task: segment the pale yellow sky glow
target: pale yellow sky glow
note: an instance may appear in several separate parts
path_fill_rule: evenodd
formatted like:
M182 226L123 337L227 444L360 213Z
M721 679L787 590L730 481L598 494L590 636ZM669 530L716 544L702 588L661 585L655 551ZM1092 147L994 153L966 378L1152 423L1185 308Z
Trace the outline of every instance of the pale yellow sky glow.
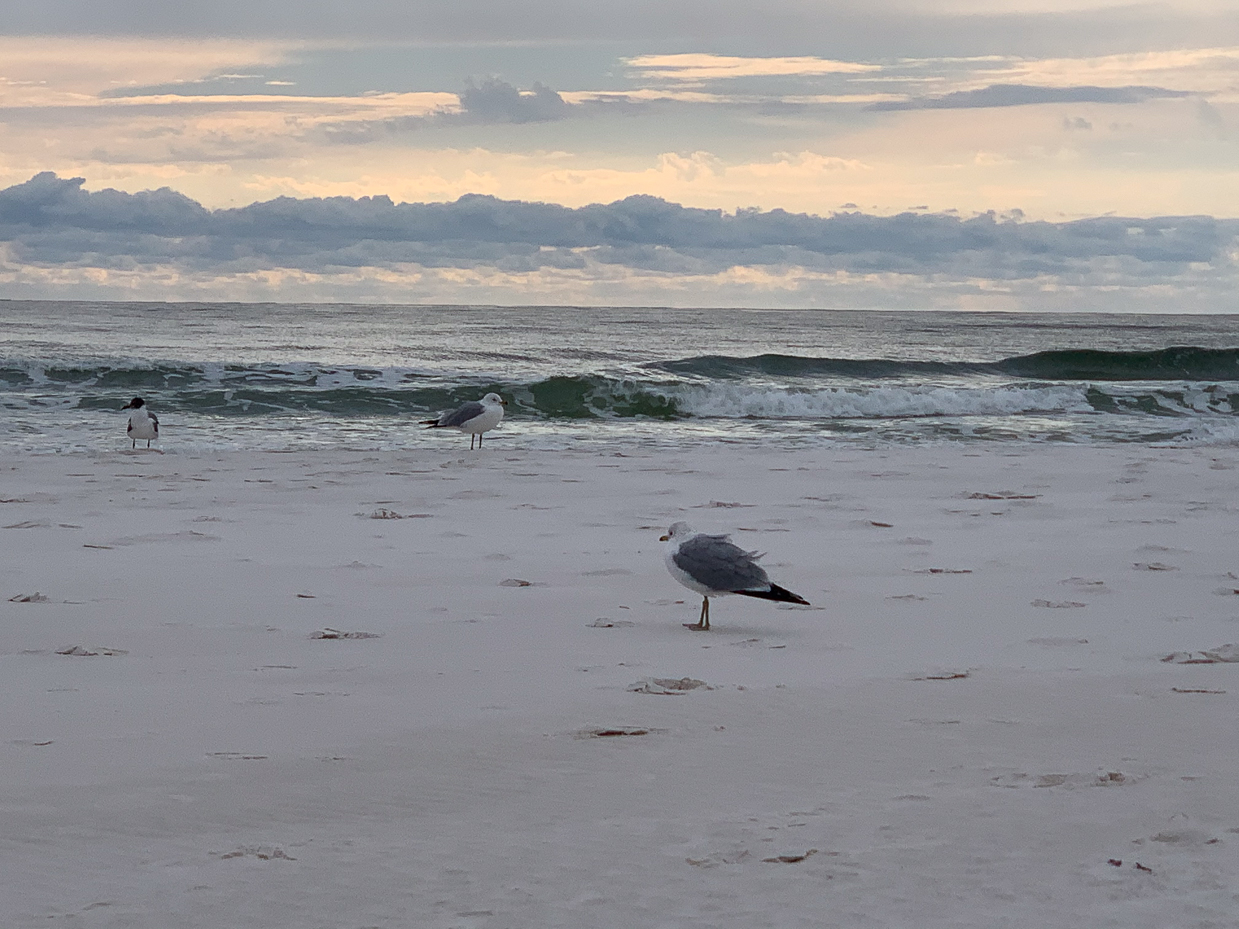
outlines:
M1132 108L1097 103L866 113L866 105L904 98L884 84L881 93L785 94L773 100L794 108L789 115L746 113L758 95L742 88L725 93L642 86L609 92L557 88L574 109L602 99L734 110L753 133L798 117L796 154L739 155L708 137L700 147L663 152L555 145L552 136L569 123L556 121L531 126L527 151L485 144L438 146L428 130L397 131L391 127L461 110L459 93L439 91L322 95L271 93L269 78L251 92L202 92L205 79L228 74L264 74L302 48L290 44L218 41L174 44L151 40L8 39L1 40L0 102L6 133L0 160L0 183L18 183L41 169L86 176L88 188L111 186L130 191L169 183L208 206L233 205L277 195L387 195L400 199L452 198L472 192L577 205L643 192L692 205L731 209L744 205L827 213L850 201L886 213L917 205L966 211L1018 208L1046 217L1104 212L1206 212L1239 215L1239 186L1222 153L1238 120L1239 48L1218 48L1104 56L1086 59L998 60L991 56L940 65L949 74L931 85L936 95L993 83L1024 83L1044 87L1158 85L1208 96L1151 101ZM889 66L796 57L750 58L686 54L633 56L625 64L683 79L832 74L849 80L888 75ZM803 108L850 106L858 115L845 119L798 113ZM1175 163L1190 149L1216 150L1200 164ZM161 85L164 91L109 97L119 89ZM341 144L340 133L371 131L364 144Z

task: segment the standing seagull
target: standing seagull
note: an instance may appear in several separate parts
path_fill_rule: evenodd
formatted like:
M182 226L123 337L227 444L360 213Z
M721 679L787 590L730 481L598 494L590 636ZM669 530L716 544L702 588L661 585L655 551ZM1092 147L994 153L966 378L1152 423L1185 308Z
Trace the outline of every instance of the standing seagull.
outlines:
M468 401L453 411L443 413L436 419L422 421L422 424L433 428L452 427L471 435L471 451L474 447L474 436L477 440L477 448L481 448L482 434L498 425L503 416L506 403L498 394L492 392L487 394L479 401Z
M661 537L666 565L673 577L683 585L704 596L698 624L683 624L690 629L709 630L709 597L736 594L775 601L809 605L808 601L798 595L770 582L766 572L757 562L761 555L743 550L731 542L728 535L709 535L695 532L683 521L671 525L667 534Z
M158 418L145 407L145 401L140 397L135 397L127 405L121 408L131 410L128 419L127 432L133 441L133 448L136 449L136 441L143 439L147 441L147 448L150 448L150 442L158 437L159 429Z

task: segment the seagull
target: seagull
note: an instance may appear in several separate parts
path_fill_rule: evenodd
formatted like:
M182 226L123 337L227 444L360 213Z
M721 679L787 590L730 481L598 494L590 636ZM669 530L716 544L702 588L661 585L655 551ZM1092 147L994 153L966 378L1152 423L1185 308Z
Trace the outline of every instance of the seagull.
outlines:
M483 433L495 427L503 417L506 402L497 394L492 392L487 394L479 401L468 401L453 411L443 413L436 419L421 421L432 428L452 427L471 435L471 451L474 447L474 436L477 440L477 448L481 448Z
M140 397L135 397L121 409L132 410L128 418L127 432L133 441L133 448L136 449L136 441L143 439L147 441L147 447L150 448L150 442L158 437L159 431L159 423L157 417L146 408L144 400Z
M770 582L766 572L757 562L761 555L743 550L731 542L728 535L711 535L695 532L682 520L670 526L667 534L659 538L663 542L665 562L671 575L684 586L703 596L700 618L696 624L685 623L686 628L709 631L709 597L735 594L781 602L809 605L808 601L786 589Z

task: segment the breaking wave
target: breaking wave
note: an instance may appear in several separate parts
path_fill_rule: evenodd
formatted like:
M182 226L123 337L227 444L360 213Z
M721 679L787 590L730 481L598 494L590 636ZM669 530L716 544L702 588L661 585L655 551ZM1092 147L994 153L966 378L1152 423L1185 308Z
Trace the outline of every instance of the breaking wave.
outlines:
M304 414L357 417L416 416L446 409L493 389L510 399L510 415L549 420L646 418L668 420L689 418L815 420L927 417L1010 416L1047 413L1179 416L1231 416L1239 412L1239 350L1181 349L1134 353L1087 351L1046 352L988 363L960 363L814 358L774 355L746 357L704 356L656 364L623 375L584 373L520 380L448 377L411 368L337 367L309 363L272 365L113 364L61 366L0 362L0 401L8 408L62 406L91 410L115 410L134 394L144 394L159 411L225 416Z

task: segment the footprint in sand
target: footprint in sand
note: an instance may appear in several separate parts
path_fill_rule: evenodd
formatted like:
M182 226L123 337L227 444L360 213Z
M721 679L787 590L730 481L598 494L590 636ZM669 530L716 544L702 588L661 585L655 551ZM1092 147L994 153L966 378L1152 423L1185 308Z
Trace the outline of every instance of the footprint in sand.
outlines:
M1163 831L1149 837L1148 841L1168 845L1184 847L1199 847L1220 844L1220 839L1203 830L1192 828L1179 829Z
M629 685L627 690L636 693L660 695L680 695L695 690L713 690L714 688L700 680L685 677L680 679L646 678Z
M971 670L942 670L916 675L909 676L908 680L917 681L947 681L967 679L971 676Z
M1083 593L1099 594L1112 592L1106 586L1104 580L1074 576L1069 578L1061 580L1059 583L1063 585L1072 587Z
M1183 651L1173 652L1160 660L1167 663L1184 664L1201 664L1232 663L1239 662L1239 644L1232 643L1205 650L1191 652Z
M296 861L281 848L274 846L245 846L229 852L223 853L212 852L211 855L222 860L245 857L253 857L261 861L278 860Z
M1142 779L1131 775L1116 771L1103 771L1092 774L1054 774L1032 775L1020 772L994 777L989 781L992 785L1005 788L1044 788L1063 787L1068 789L1088 787L1111 787L1128 785Z
M574 737L580 739L611 738L636 737L659 733L664 733L669 730L649 727L618 726L620 727L601 727L584 729L574 733Z
M79 657L112 656L122 656L128 654L127 650L99 647L89 648L78 645L70 645L55 651L56 654L61 655Z
M736 848L728 851L717 852L698 858L687 857L685 861L692 866L702 868L714 868L724 864L739 864L751 858L751 854L746 848Z
M1088 644L1089 639L1083 638L1057 637L1040 637L1027 640L1028 644L1050 647L1074 646Z

